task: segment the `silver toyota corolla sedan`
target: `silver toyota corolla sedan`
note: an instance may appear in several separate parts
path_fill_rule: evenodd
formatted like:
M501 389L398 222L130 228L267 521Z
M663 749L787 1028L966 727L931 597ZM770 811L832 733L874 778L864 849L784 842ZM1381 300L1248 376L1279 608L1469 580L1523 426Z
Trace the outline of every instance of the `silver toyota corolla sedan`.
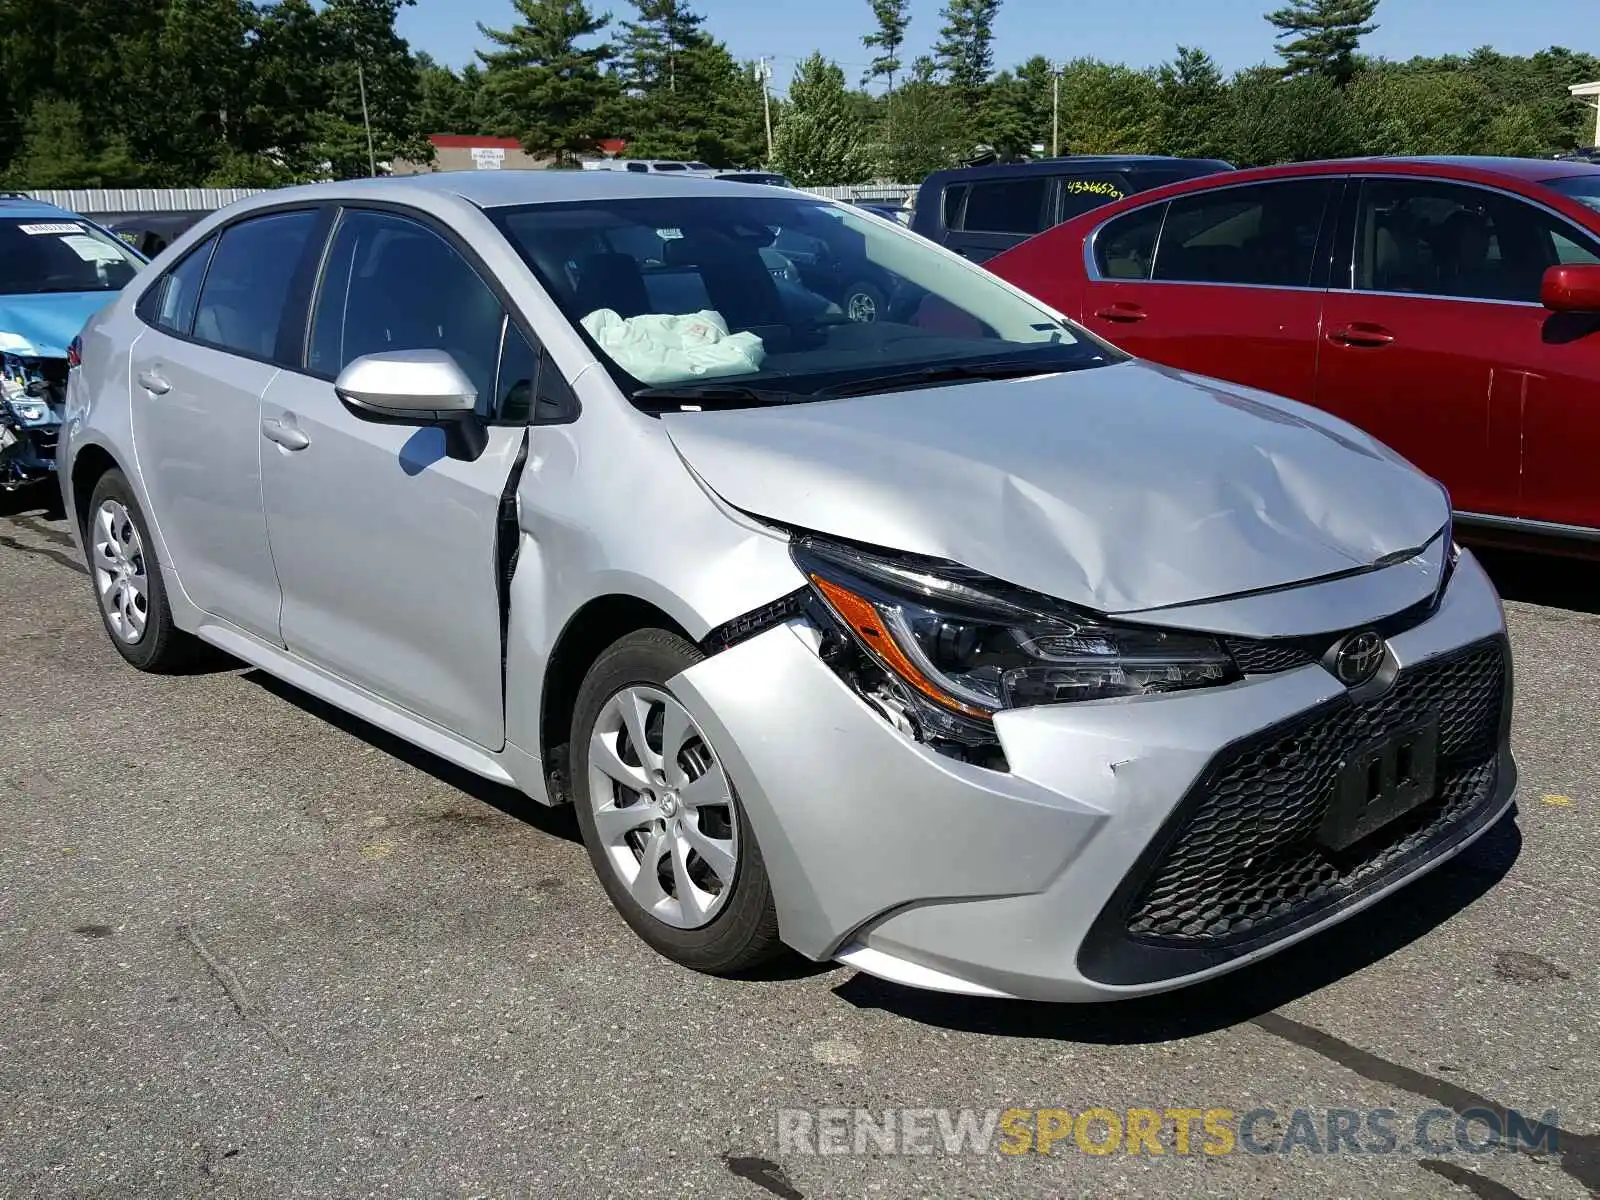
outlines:
M207 643L471 771L575 810L595 871L625 921L667 958L706 972L743 971L787 947L911 985L975 994L1085 1001L1152 993L1241 967L1358 911L1465 848L1509 808L1516 773L1507 743L1512 675L1501 604L1476 560L1455 547L1443 490L1354 427L1295 403L1129 359L1007 284L890 222L788 189L610 173L503 172L324 185L269 193L217 213L180 238L87 327L74 351L60 474L111 644L137 669L166 672ZM884 304L862 321L810 285L830 262L884 279ZM773 248L782 232L814 248L803 264Z

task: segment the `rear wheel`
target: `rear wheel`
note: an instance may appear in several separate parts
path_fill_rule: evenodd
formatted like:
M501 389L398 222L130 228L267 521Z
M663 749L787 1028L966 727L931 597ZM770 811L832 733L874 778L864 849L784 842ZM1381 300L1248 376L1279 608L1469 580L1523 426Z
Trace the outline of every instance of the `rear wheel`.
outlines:
M188 668L199 660L203 644L174 625L153 541L143 514L124 475L112 469L100 477L92 493L84 538L90 574L104 625L113 645L125 660L143 672L168 673Z
M574 795L578 821L595 870L614 905L639 936L664 956L696 970L717 974L746 970L772 958L781 950L770 886L756 839L710 739L666 686L669 680L704 657L693 645L666 631L653 629L630 633L603 652L586 677L576 702L572 739Z

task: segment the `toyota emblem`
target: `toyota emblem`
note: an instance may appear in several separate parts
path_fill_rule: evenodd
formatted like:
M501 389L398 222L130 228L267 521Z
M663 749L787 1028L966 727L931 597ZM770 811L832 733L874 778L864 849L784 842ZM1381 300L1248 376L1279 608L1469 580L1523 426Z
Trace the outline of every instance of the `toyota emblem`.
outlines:
M1356 687L1370 681L1378 672L1384 660L1386 650L1382 639L1375 631L1367 630L1349 636L1339 644L1333 657L1334 672L1341 683L1348 687Z

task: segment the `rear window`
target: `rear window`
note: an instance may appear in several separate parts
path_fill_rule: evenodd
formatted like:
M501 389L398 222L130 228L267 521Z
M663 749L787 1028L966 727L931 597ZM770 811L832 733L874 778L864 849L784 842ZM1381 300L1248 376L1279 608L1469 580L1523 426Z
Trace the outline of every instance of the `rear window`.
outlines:
M1148 280L1154 260L1157 241L1167 209L1167 204L1160 203L1121 215L1107 223L1095 237L1094 246L1095 262L1100 276L1107 279Z
M1545 181L1545 186L1596 211L1600 211L1600 174L1586 174Z
M960 229L967 232L1029 235L1039 232L1045 225L1043 215L1049 180L1043 174L1016 178L976 182L970 185Z

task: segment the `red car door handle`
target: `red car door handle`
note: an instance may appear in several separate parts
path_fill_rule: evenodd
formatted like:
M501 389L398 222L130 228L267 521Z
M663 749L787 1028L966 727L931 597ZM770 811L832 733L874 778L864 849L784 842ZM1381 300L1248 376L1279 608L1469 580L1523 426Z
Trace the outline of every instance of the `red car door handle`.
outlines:
M1107 307L1096 310L1094 315L1100 319L1120 323L1133 323L1144 320L1147 315L1142 306L1135 303L1123 301L1114 303Z
M1380 325L1364 322L1354 322L1327 333L1327 339L1337 345L1360 348L1377 348L1391 345L1395 340L1395 335Z

